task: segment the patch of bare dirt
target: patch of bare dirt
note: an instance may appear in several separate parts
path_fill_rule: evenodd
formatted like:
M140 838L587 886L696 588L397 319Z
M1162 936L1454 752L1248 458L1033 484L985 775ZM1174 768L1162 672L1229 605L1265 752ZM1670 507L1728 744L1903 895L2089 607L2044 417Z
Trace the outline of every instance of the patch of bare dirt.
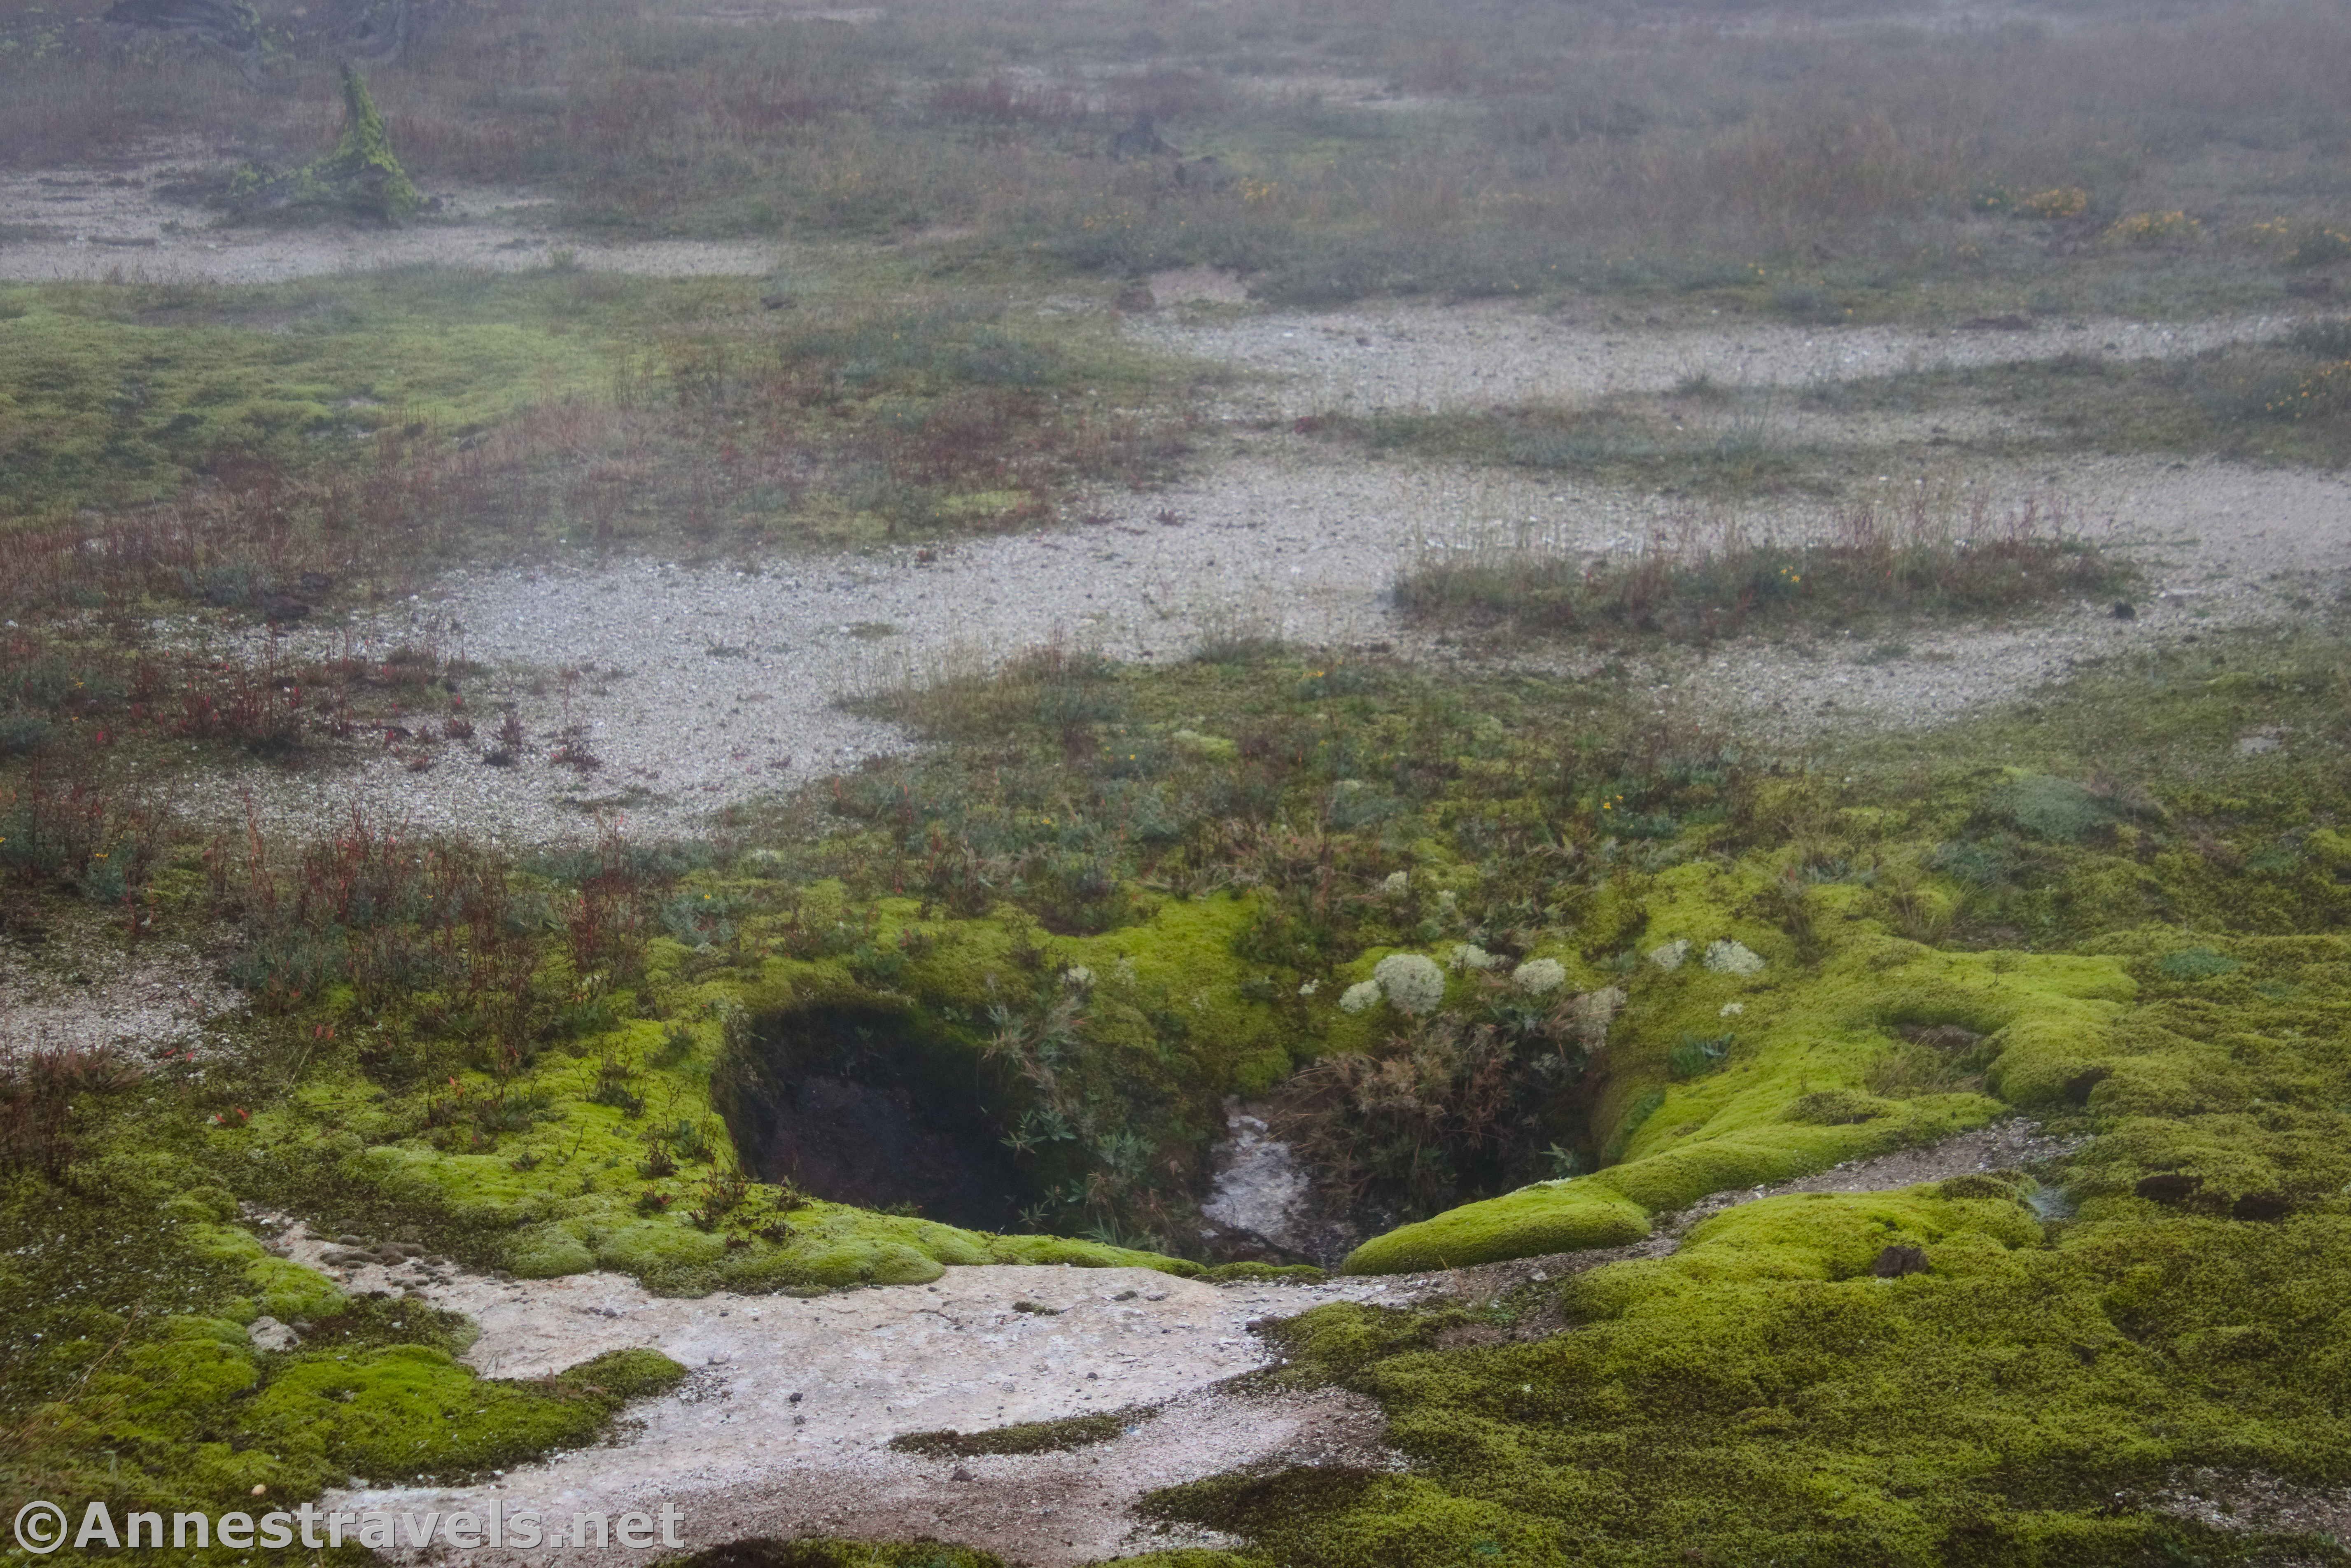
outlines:
M1238 274L1230 270L1206 267L1165 269L1149 275L1145 282L1156 306L1207 305L1241 306L1249 302L1247 285Z

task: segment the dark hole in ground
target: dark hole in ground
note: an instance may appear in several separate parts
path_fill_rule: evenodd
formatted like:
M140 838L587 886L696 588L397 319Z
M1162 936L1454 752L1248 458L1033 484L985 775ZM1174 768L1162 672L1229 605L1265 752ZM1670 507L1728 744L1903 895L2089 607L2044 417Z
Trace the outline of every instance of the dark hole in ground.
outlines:
M764 1181L788 1181L819 1198L875 1209L913 1208L925 1218L979 1230L1020 1230L1020 1209L1036 1198L1005 1146L969 1055L930 1035L930 1027L916 1017L883 1009L806 1009L762 1020L755 1034L750 1068L729 1118L738 1151L750 1172Z

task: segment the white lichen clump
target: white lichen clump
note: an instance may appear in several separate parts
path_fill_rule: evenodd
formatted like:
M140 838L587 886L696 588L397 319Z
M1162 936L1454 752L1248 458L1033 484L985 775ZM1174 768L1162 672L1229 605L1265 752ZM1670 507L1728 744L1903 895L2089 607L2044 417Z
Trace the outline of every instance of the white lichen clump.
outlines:
M1729 940L1719 940L1709 944L1703 958L1704 967L1710 972L1737 976L1750 976L1762 972L1766 960L1742 944Z
M1443 1001L1446 983L1444 972L1433 959L1418 954L1395 954L1380 961L1374 967L1374 978L1391 1006L1410 1016L1422 1016L1434 1011Z
M1388 874L1382 883L1382 892L1386 897L1400 898L1405 895L1409 887L1409 876L1405 871L1396 871Z
M1727 1019L1740 1016L1744 1011L1744 1003L1731 1002L1723 1005L1719 1011L1719 1017Z
M1651 950L1647 955L1648 960L1659 969L1669 972L1677 969L1687 957L1691 944L1686 939L1677 939Z
M1094 984L1095 977L1093 971L1083 966L1072 966L1062 972L1061 980L1063 985L1072 989L1088 989Z
M1296 993L1301 997L1311 997L1319 991L1320 982L1316 979L1308 979L1301 984Z
M1339 1004L1343 1011L1352 1014L1360 1013L1377 1004L1381 998L1382 989L1377 981L1366 980L1350 987L1342 995Z
M1450 967L1457 971L1472 969L1482 970L1492 968L1501 961L1476 944L1457 944L1450 954Z
M1559 988L1565 981L1566 974L1563 965L1558 960L1551 958L1535 958L1520 964L1511 976L1512 982L1520 990L1531 996L1544 996Z

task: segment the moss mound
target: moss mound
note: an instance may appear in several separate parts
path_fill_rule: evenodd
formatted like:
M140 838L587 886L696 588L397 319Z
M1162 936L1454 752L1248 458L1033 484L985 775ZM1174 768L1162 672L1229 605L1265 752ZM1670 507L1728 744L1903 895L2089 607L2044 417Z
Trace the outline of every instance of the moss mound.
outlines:
M594 1439L627 1400L673 1386L684 1369L650 1350L607 1354L553 1378L512 1382L480 1377L456 1359L473 1333L464 1319L410 1300L347 1296L323 1277L267 1253L256 1237L225 1218L227 1197L179 1155L152 1151L136 1158L118 1155L76 1168L78 1197L16 1176L0 1188L0 1282L12 1311L0 1347L0 1406L19 1442L12 1458L60 1491L111 1498L118 1508L222 1510L260 1490L289 1503L358 1475L374 1482L459 1481ZM296 1329L297 1343L277 1353L259 1350L246 1326L266 1313Z
M890 1448L933 1458L1040 1453L1065 1450L1114 1440L1159 1414L1154 1406L1136 1407L1040 1422L1021 1423L969 1433L944 1430L904 1434L890 1439Z
M1694 1228L1674 1256L1613 1263L1471 1310L1322 1306L1278 1329L1290 1385L1338 1384L1379 1399L1409 1474L1306 1471L1222 1478L1157 1495L1158 1513L1244 1534L1259 1561L1331 1568L1502 1560L1543 1563L2081 1563L2342 1562L2341 1543L2315 1536L2206 1529L2146 1502L2180 1469L2257 1471L2319 1490L2351 1479L2338 1297L2351 1265L2351 1061L2338 1046L2351 1014L2351 905L2328 846L2346 804L2335 778L2342 737L2315 655L2300 664L2257 638L2258 675L2228 668L2247 648L2218 650L2202 668L2087 678L2043 709L1938 737L1938 784L1835 797L1796 819L1802 900L1728 863L1671 869L1648 892L1643 954L1725 926L1767 963L1739 980L1664 957L1635 975L1599 1113L1621 1163L1439 1216L1367 1244L1356 1267L1405 1266L1452 1236L1533 1251L1541 1212L1613 1196L1646 1214L1969 1124L2015 1104L2087 1141L2076 1155L2035 1174L1979 1173L1896 1193L1792 1195L1730 1209ZM2332 738L2287 765L2231 755L2248 715L2289 711ZM2037 779L2087 775L2085 752L2102 754L2111 793L2053 789L1970 760L1997 750L2047 758ZM1695 1071L1673 1070L1674 1047L1694 1037L1722 1047Z
M287 174L272 175L250 167L240 172L228 193L232 209L246 216L273 214L294 215L357 217L379 223L396 223L417 213L423 201L394 154L381 117L356 68L345 64L340 77L345 115L337 144L326 155Z
M1624 1245L1646 1238L1650 1228L1646 1213L1635 1204L1614 1194L1562 1184L1531 1188L1454 1209L1434 1218L1403 1227L1362 1244L1347 1258L1343 1270L1352 1273L1387 1273L1444 1269L1546 1253Z
M1437 1349L1443 1316L1343 1304L1315 1309L1281 1330L1291 1383L1336 1382L1380 1399L1411 1476L1310 1473L1204 1483L1157 1495L1161 1514L1245 1531L1270 1561L1326 1564L1449 1563L1457 1552L1542 1563L1644 1562L1661 1541L1714 1561L2142 1563L2191 1552L2211 1561L2270 1560L2284 1542L2226 1541L2179 1521L2116 1508L2115 1499L2184 1464L2257 1467L2325 1484L2351 1472L2351 1427L2329 1394L2341 1355L2331 1322L2265 1292L2328 1296L2351 1263L2351 1220L2337 1215L2263 1227L2185 1218L2078 1223L2053 1236L2014 1197L1949 1197L1922 1188L1885 1195L1811 1195L1748 1205L1700 1226L1673 1259L1613 1265L1488 1310L1503 1323L1550 1303L1576 1332L1484 1349ZM1918 1248L1928 1267L1900 1279L1877 1277L1872 1263L1893 1246Z
M444 1351L419 1345L395 1345L352 1354L296 1355L251 1400L240 1422L244 1434L277 1450L280 1463L308 1463L386 1483L426 1476L450 1482L590 1440L627 1397L673 1386L685 1370L653 1352L618 1352L549 1380L507 1385L479 1378Z
M1814 960L1804 964L1792 939L1740 914L1773 889L1770 864L1680 866L1659 876L1647 907L1649 934L1703 942L1711 931L1741 930L1751 950L1779 956L1751 976L1647 963L1627 980L1630 995L1612 1047L1603 1114L1614 1110L1619 1163L1583 1176L1548 1182L1444 1213L1368 1241L1346 1260L1348 1272L1390 1272L1626 1243L1647 1234L1649 1218L1727 1189L1768 1184L1983 1124L2016 1103L2044 1108L2092 1065L2138 987L2122 962L2077 956L1938 952L1887 930L1866 888L1826 886L1808 894ZM1958 1028L1986 1064L1980 1074L1949 1055L1923 1063L1923 1075L1905 1081L1904 1030ZM1680 1071L1680 1043L1731 1022L1718 1061L1694 1078Z

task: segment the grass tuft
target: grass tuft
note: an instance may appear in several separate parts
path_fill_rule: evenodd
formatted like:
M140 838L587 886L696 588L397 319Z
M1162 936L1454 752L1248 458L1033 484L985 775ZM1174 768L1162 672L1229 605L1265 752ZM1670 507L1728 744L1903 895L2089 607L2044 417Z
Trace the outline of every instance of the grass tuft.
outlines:
M1428 549L1395 584L1395 600L1404 613L1425 623L1488 625L1552 636L1656 636L1692 643L1808 624L1845 628L1894 617L2004 615L2115 591L2131 580L2127 570L2066 528L2062 511L2035 500L1998 517L1981 501L1957 516L1923 487L1907 506L1864 502L1838 509L1824 538L1790 541L1750 533L1735 521L1658 532L1629 557L1593 556L1553 542L1523 539Z
M964 1458L995 1455L1020 1455L1068 1450L1117 1439L1159 1414L1157 1407L1138 1406L1120 1410L1013 1425L968 1433L946 1430L904 1434L892 1438L888 1446L894 1450L932 1458Z

